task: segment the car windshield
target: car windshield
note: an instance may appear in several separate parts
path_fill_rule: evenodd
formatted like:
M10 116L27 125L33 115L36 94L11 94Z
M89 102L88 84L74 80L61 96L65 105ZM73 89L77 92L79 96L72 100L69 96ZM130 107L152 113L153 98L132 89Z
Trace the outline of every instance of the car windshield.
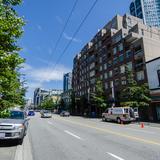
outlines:
M50 111L44 111L44 113L50 113Z
M24 113L21 111L11 111L10 115L10 119L24 119Z

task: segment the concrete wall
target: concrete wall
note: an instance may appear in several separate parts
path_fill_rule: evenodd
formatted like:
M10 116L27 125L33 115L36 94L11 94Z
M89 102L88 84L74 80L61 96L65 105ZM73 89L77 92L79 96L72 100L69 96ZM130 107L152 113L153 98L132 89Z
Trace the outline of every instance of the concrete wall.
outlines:
M155 40L148 38L143 37L144 47L145 58L146 62L156 58L159 57L160 57L160 40L158 41L159 40Z
M157 59L146 64L147 70L148 80L149 84L149 88L151 89L160 88L159 83L157 72L158 69L159 71L160 67L160 58L158 59Z

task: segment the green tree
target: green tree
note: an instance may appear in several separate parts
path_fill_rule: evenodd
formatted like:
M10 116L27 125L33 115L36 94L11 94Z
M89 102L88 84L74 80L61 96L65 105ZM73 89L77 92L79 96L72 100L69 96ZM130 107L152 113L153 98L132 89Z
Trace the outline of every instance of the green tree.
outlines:
M150 96L149 95L149 88L147 84L143 84L139 85L134 79L134 76L132 72L130 71L126 71L127 73L127 85L122 91L120 97L121 101L121 105L124 106L138 107L142 107L149 106L149 104L151 100Z
M24 20L18 16L18 15L14 8L21 3L21 0L0 0L0 111L13 106L17 104L19 105L23 105L24 103L25 88L23 86L20 80L20 76L19 70L21 65L24 61L24 59L20 57L19 52L21 49L17 44L17 40L22 36L23 30L22 28L24 24Z
M54 103L52 98L48 97L47 96L41 104L41 108L47 110L53 110L55 107L55 103Z
M105 95L104 88L103 84L101 80L97 80L96 82L95 91L94 93L91 93L91 99L93 100L97 107L104 108L108 107L107 106L106 96Z

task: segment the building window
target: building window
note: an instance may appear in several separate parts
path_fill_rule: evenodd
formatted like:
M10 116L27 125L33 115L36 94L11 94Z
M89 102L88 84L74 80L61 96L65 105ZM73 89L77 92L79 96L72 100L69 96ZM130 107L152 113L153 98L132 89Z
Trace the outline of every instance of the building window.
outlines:
M108 89L108 83L106 81L105 85L105 89Z
M102 80L103 79L103 75L100 75L100 79Z
M117 67L115 68L114 69L114 74L116 77L119 73L119 68Z
M113 54L114 56L117 52L117 48L115 46L113 49Z
M109 78L108 77L108 73L105 73L104 76L105 79Z
M112 61L108 61L108 67L111 67L112 65Z
M118 62L118 58L116 56L113 60L113 64L117 64Z
M119 85L119 79L115 79L115 81L114 85L117 86Z
M113 70L109 71L109 77L112 77L113 73L112 71Z
M101 72L103 68L102 67L101 65L99 69Z
M132 55L132 54L131 50L127 50L126 53L126 58L130 58Z
M90 64L90 69L93 69L95 67L95 63L94 62Z
M122 77L121 79L121 83L122 85L126 85L126 77Z
M90 73L90 77L93 77L95 75L95 71L91 71Z
M137 79L139 81L144 80L144 71L140 71L136 73Z
M123 50L123 44L121 42L118 46L118 50L121 51Z
M102 63L102 57L99 58L99 63Z
M125 65L121 65L123 66L120 66L120 73L125 73Z
M122 53L119 57L119 61L122 62L124 61L124 55Z
M104 66L104 70L108 69L107 68L107 64L105 62Z
M130 71L132 71L132 62L128 62L126 65L127 69Z

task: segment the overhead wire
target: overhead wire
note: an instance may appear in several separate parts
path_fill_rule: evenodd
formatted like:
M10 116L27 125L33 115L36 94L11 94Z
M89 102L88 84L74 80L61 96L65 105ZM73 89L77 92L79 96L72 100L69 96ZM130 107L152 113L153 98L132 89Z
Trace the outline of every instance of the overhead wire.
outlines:
M75 0L75 1L71 10L71 12L70 12L68 17L66 21L60 34L54 46L53 51L53 52L49 58L49 60L47 61L50 61L52 58L54 54L54 53L56 50L62 37L69 22L71 17L72 17L72 15L74 11L79 0ZM51 63L48 62L48 66L49 68L49 64Z
M53 67L53 71L52 69L51 73L55 70L57 65L67 50L70 46L73 40L76 36L80 30L86 20L91 13L94 8L96 5L98 1L99 0L95 0L91 7L90 8L87 13L78 27L74 33L71 39L66 46L63 51L58 58L54 66Z

